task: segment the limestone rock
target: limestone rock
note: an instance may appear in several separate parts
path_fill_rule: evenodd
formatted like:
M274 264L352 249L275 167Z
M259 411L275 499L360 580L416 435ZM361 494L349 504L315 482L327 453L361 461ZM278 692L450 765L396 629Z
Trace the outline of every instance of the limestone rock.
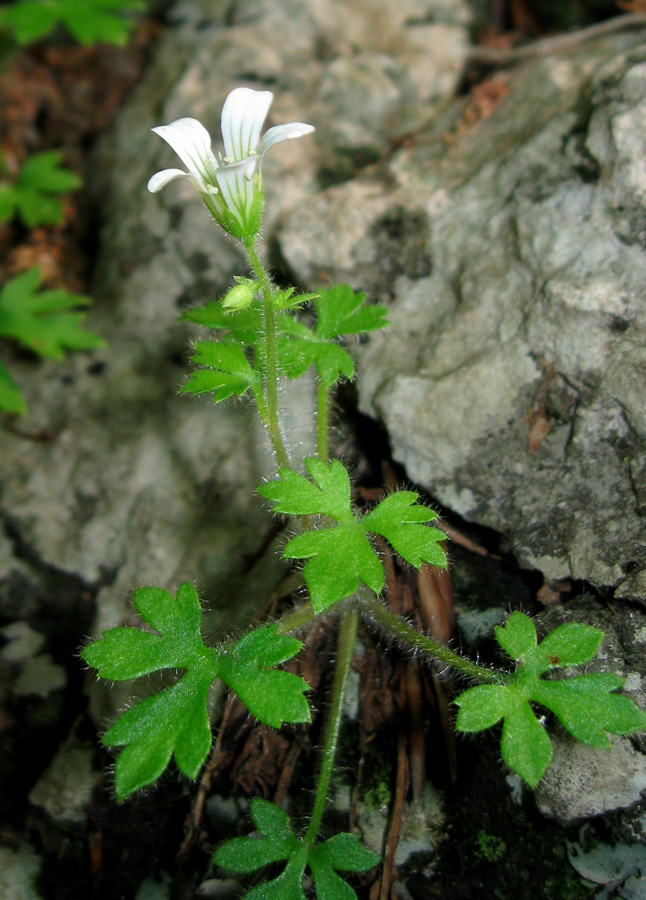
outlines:
M386 425L395 458L405 466L408 476L463 517L499 531L522 565L539 569L549 579L574 577L646 602L644 519L646 488L645 376L646 372L646 129L646 52L640 35L622 35L588 44L564 54L529 62L510 74L498 76L500 101L488 117L474 123L442 115L405 147L348 184L334 186L293 211L280 235L282 252L299 279L307 285L346 280L389 305L392 327L358 348L360 407Z

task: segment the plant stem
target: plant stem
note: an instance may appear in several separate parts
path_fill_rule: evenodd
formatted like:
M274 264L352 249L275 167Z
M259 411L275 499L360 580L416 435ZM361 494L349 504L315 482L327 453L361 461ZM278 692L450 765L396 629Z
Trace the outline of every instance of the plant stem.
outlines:
M447 647L418 632L381 603L377 597L371 592L366 591L361 593L361 603L365 612L389 633L425 654L430 656L468 676L480 682L500 682L502 673L489 670L476 664L452 651Z
M323 380L319 377L317 389L317 451L319 459L328 464L329 458L328 421L328 390Z
M303 843L310 848L314 845L325 809L338 743L344 696L355 643L358 621L358 612L353 606L345 610L340 621L337 648L337 657L324 746L321 767L311 819Z
M257 255L255 248L255 242L249 241L245 245L253 270L261 285L263 296L263 314L266 360L265 382L266 416L264 420L279 468L289 468L289 458L282 437L278 414L278 364L276 314L273 303L273 295L271 282Z

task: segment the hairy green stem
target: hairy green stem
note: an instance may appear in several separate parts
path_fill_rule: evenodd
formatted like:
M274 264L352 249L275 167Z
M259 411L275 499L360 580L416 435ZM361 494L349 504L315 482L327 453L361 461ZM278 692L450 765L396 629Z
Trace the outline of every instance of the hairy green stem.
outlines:
M480 666L452 651L444 645L418 632L381 603L373 593L366 590L361 596L361 603L364 611L382 626L384 630L418 650L457 670L467 676L481 682L500 682L502 674Z
M314 845L325 809L337 750L345 691L355 643L358 623L358 614L355 607L345 609L340 622L337 647L337 657L321 767L312 814L303 843L310 848Z
M272 287L270 279L259 259L255 249L255 242L250 241L244 245L254 272L260 283L263 296L263 314L266 360L265 383L266 418L263 418L279 468L289 468L289 458L283 440L280 427L278 412L278 360L276 314L274 307Z
M329 391L322 379L319 377L317 389L317 451L319 459L327 463L329 460L328 417Z

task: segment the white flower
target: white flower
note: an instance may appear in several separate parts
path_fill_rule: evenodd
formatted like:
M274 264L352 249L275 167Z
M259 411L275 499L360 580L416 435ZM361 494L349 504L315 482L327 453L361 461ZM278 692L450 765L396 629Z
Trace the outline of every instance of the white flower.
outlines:
M181 118L168 125L151 129L173 148L189 172L174 168L162 170L153 175L148 183L148 191L157 192L176 177L188 177L201 193L207 206L221 226L236 237L248 240L257 234L262 216L263 192L261 165L264 155L270 147L281 141L302 136L315 131L313 126L298 122L275 126L268 129L260 142L260 133L273 99L273 93L240 87L235 89L227 96L222 110L221 127L225 154L214 155L209 134L200 122L192 118Z

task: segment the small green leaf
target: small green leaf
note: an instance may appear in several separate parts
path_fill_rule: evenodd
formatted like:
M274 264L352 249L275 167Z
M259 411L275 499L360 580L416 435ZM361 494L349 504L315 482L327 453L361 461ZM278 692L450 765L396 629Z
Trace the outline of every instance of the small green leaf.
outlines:
M22 0L5 9L0 10L0 26L11 29L17 42L24 46L37 40L51 32L57 23L57 14L56 5L44 3L40 0Z
M311 868L318 900L356 900L356 892L336 874L335 870L358 872L365 871L378 863L378 856L361 845L356 835L341 833L311 849L294 836L287 814L261 797L251 800L251 814L261 838L243 837L229 840L216 851L213 860L215 864L239 874L247 874L269 864L286 860L287 864L284 870L277 878L256 887L245 895L246 900L305 900L302 883L306 867Z
M313 849L310 860L327 866L339 871L364 872L375 866L379 861L379 856L375 853L362 845L358 835L344 832L335 835Z
M298 676L271 668L292 657L301 648L301 642L289 636L276 634L277 625L265 626L245 636L231 649L214 650L206 647L201 638L201 610L198 596L192 585L185 583L179 587L176 599L160 588L142 587L134 593L135 607L144 621L159 633L155 634L134 628L115 628L104 633L102 640L91 643L81 651L82 660L97 670L100 677L115 681L128 680L164 669L183 669L187 672L177 684L136 704L111 726L102 741L108 746L125 748L118 757L115 768L116 792L119 800L158 778L174 754L178 769L190 778L195 778L212 742L206 705L209 686L218 676L236 691L251 713L267 724L277 728L284 722L296 723L310 721L310 709L303 695L309 686Z
M327 340L349 334L358 334L383 328L388 325L386 308L376 305L366 305L366 293L356 292L346 284L338 284L319 292L319 297L314 301L317 317L317 334L319 338Z
M378 594L382 591L384 576L382 565L358 523L352 523L312 530L291 539L284 551L284 557L290 559L305 559L304 576L315 612L322 612L338 601L353 594L358 589L360 580Z
M263 837L259 839L251 837L240 837L229 840L218 849L213 858L215 864L238 874L247 874L272 863L287 859L300 849L300 843L293 834L288 814L274 804L259 797L251 799L250 812L255 825Z
M259 493L272 502L276 513L291 515L327 515L341 522L353 522L350 481L345 467L337 460L333 460L329 466L315 458L307 458L305 464L314 482L289 469L282 469L279 474L279 480L269 482L258 489Z
M328 464L315 458L305 460L312 481L289 469L280 470L279 480L263 485L258 491L273 503L275 512L291 515L326 516L336 520L336 525L312 529L291 539L284 550L284 558L309 560L304 567L304 575L315 611L320 612L355 592L361 580L377 594L382 590L384 578L383 567L366 535L371 532L384 536L404 559L418 568L424 560L446 567L446 557L438 542L446 540L444 533L423 524L438 517L434 512L416 504L417 496L414 492L401 492L391 495L361 520L352 510L350 480L344 467L337 459Z
M294 638L276 635L277 625L269 625L258 629L243 638L230 650L224 651L219 660L219 677L233 689L252 715L267 725L278 728L284 723L302 723L311 721L311 712L304 693L310 688L304 680L293 674L271 668L295 655L303 644Z
M233 396L242 396L250 389L257 393L261 388L261 378L252 367L247 359L244 351L239 344L232 341L214 342L214 341L196 343L191 359L195 364L205 367L194 372L182 387L181 392L196 395L212 392L215 404Z
M180 320L188 321L213 330L226 332L230 338L246 347L253 347L256 343L262 327L262 317L260 303L255 303L241 310L227 310L222 307L221 301L214 301L202 306L193 308L186 311L180 316Z
M425 523L438 519L437 513L426 507L417 504L418 494L411 491L398 491L383 499L377 507L364 517L363 526L367 531L379 533L389 541L395 551L410 564L419 569L424 561L445 568L447 564L446 554L439 543L446 540L446 535L439 529L427 527Z
M302 884L307 858L307 852L304 847L291 857L284 871L277 878L256 887L245 895L246 900L306 900Z
M458 696L454 702L460 707L456 724L457 731L465 732L478 732L492 727L508 714L513 704L513 698L505 685L478 685L467 690Z
M501 740L501 750L503 759L510 768L522 777L531 788L535 788L543 776L552 758L552 749L550 740L544 728L537 719L527 701L518 698L505 717Z
M603 638L603 632L599 629L579 623L567 623L557 627L542 640L538 648L541 655L549 668L557 666L563 667L586 664L596 656Z
M506 621L504 626L495 626L495 632L496 640L514 660L518 660L535 650L537 637L535 628L530 618L521 612L513 612Z
M571 677L561 681L549 681L541 680L532 688L532 697L555 714L567 730L581 742L597 747L609 749L611 745L606 733L625 734L646 729L646 714L625 695L611 693L623 685L625 678L611 673L590 673L579 676Z
M195 779L209 751L211 744L211 731L206 706L208 692L212 679L212 672L206 667L202 670L197 668L190 671L174 686L142 701L124 713L108 730L101 741L108 747L125 747L117 758L115 765L115 793L120 801L139 789L154 782L165 770L173 753L178 769L189 778Z
M100 677L115 681L128 680L163 669L187 669L186 673L177 684L140 702L124 713L109 729L103 738L104 745L124 748L117 759L115 767L115 790L119 800L157 779L167 766L173 753L179 770L190 778L195 778L210 748L211 734L206 705L209 687L218 673L218 654L203 644L200 633L201 613L199 599L192 585L185 583L178 589L176 601L166 590L144 586L134 593L135 607L143 619L160 633L153 634L133 628L116 628L105 632L102 640L91 643L81 651L82 660L97 670Z
M521 613L512 613L504 628L496 628L496 637L509 654L520 661L516 671L501 684L477 686L464 692L455 701L460 708L456 726L458 730L468 732L483 730L504 719L501 747L504 761L533 788L541 778L550 761L552 752L549 737L534 713L530 704L537 703L553 712L573 737L591 746L608 749L611 745L606 733L627 734L646 729L646 714L626 696L613 693L625 683L623 677L610 673L592 673L556 680L547 680L540 677L551 669L589 662L598 650L603 634L599 629L576 623L560 625L537 646L535 629L530 619Z
M279 361L282 372L292 379L299 377L313 364L326 387L332 388L341 377L354 378L354 362L351 355L335 341L346 334L357 334L386 326L386 310L378 306L365 306L365 293L356 293L347 285L336 285L315 295L306 295L307 299L313 299L317 317L316 329L312 330L301 322L286 316L280 320L279 329L285 336L279 341ZM292 305L303 303L303 297L298 297Z
M104 632L102 640L91 643L80 654L86 663L96 669L100 677L112 681L131 680L167 668L172 669L210 666L215 678L215 652L204 645L200 634L201 610L198 596L192 585L185 583L178 588L176 601L166 590L148 586L137 589L133 596L134 605L141 618L158 631L159 635L129 627L118 627Z

